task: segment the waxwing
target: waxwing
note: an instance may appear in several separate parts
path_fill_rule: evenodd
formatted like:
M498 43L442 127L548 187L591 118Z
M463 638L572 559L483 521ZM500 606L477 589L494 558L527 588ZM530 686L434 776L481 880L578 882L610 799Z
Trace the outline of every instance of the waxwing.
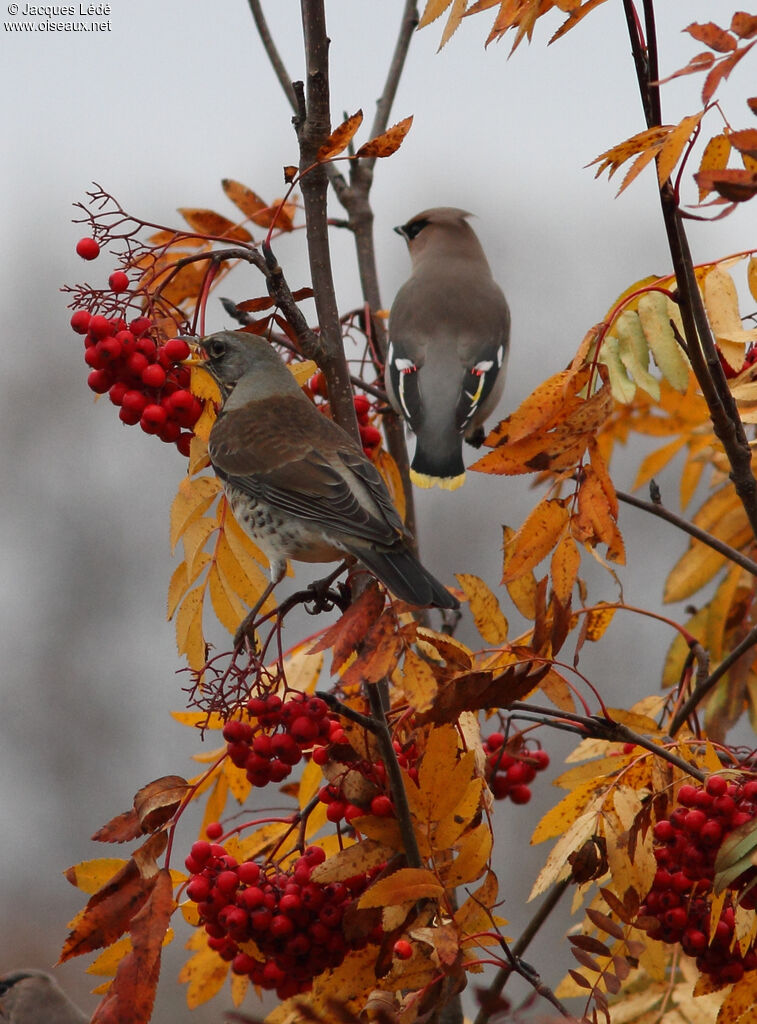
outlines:
M85 1024L90 1018L71 1002L51 975L39 970L24 969L0 975L0 1022L10 1024Z
M222 481L235 518L270 559L271 590L285 573L287 559L311 562L332 562L352 556L361 562L400 599L417 606L458 607L458 601L421 565L408 546L410 538L374 465L345 431L317 410L274 349L266 340L243 332L222 331L199 342L207 360L201 364L217 381L224 403L209 438L209 456L215 472Z
M465 471L462 456L462 438L479 445L483 439L483 422L498 402L503 389L509 341L510 313L503 293L494 280L483 250L467 219L471 214L457 208L443 207L422 211L395 231L405 236L412 262L411 275L398 292L390 312L385 384L391 404L406 420L417 438L410 476L418 486L455 489L465 481Z

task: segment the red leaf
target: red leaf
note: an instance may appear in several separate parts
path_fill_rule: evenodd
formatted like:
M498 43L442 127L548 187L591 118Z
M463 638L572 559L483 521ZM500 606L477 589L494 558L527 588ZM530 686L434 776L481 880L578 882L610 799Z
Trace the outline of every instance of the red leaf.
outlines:
M380 616L385 602L385 596L376 582L372 581L359 597L348 609L335 624L330 627L308 652L313 654L333 647L332 671L336 672L350 655L365 638L370 629Z
M709 191L715 191L724 198L731 202L743 202L753 198L757 191L757 173L739 169L724 169L726 170L703 171L697 173L693 176L700 187Z
M735 38L728 32L711 22L701 24L693 23L685 29L694 38L716 51L726 53L735 50L737 44Z

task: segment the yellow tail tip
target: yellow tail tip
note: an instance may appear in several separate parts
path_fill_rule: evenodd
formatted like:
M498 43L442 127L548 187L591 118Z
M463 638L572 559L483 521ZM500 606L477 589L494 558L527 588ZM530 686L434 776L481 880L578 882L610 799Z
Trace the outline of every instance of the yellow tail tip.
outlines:
M411 468L410 471L410 479L416 486L428 489L436 486L449 491L455 490L462 486L465 481L465 473L452 477L438 477L427 474L419 473Z

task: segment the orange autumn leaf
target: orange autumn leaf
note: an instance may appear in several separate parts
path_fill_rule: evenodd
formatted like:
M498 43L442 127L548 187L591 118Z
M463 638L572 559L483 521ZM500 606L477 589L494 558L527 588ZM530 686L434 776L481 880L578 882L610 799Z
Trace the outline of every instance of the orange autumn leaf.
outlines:
M401 868L388 877L378 880L365 891L358 901L358 906L362 908L392 906L421 899L440 897L444 892L444 888L438 881L432 872L423 868Z
M475 575L469 574L456 574L457 581L467 597L471 613L478 631L486 642L493 645L504 643L507 639L508 631L508 625L507 620L501 610L498 599L485 582Z
M133 918L130 927L132 949L121 961L108 991L92 1017L92 1024L147 1024L151 1018L160 971L161 953L170 918L174 908L171 874L165 868L156 877L150 893L143 907Z
M565 531L569 518L569 513L564 501L559 499L543 499L529 515L513 537L508 546L506 566L502 581L505 583L534 568L553 548Z
M359 109L355 114L351 115L335 129L331 133L319 149L316 155L316 162L321 163L329 160L336 156L344 150L353 138L363 121L363 111Z
M393 614L386 612L373 625L364 637L359 654L342 676L342 683L346 686L362 683L375 683L391 674L399 658L403 641L396 631L396 622Z
M378 136L361 146L356 153L357 158L382 158L390 156L400 147L412 124L413 117L409 116L400 121Z
M252 240L252 236L244 227L237 225L232 221L220 214L208 209L183 207L178 210L193 230L203 235L218 237L235 241L247 242Z
M275 214L275 206L267 203L256 193L246 186L232 179L223 179L221 183L224 191L228 197L248 219L259 226L266 228L271 227Z
M580 553L573 538L566 535L558 543L553 552L550 567L550 576L553 590L558 599L562 604L566 604L575 584L580 566Z
M727 165L731 149L730 140L726 134L722 133L712 137L707 144L702 156L699 167L699 173L713 171L722 171ZM699 199L700 203L708 195L711 190L700 183L699 190Z

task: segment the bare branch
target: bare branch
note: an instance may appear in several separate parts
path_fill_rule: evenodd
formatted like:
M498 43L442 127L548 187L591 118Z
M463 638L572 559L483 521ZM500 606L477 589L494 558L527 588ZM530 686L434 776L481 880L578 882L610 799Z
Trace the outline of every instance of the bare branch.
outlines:
M665 520L723 555L735 564L739 565L751 574L757 576L757 563L736 549L714 537L691 522L669 510L659 503L644 500L624 492L616 491L619 500L627 504L644 510Z
M247 0L260 38L272 67L287 99L293 111L297 112L297 101L291 77L288 73L272 37L262 10L260 0Z

